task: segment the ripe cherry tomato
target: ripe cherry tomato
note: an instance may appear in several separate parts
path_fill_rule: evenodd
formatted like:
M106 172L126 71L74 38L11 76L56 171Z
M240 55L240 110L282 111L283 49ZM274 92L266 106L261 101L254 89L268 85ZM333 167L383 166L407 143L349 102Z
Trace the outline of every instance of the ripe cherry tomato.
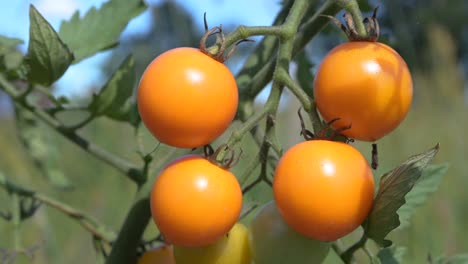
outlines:
M227 234L223 236L214 243L203 247L174 247L174 253L177 264L251 264L251 255L248 237L248 229L243 224L237 223Z
M353 147L344 143L325 140L312 140L297 144L288 150L281 158L276 168L273 183L274 197L278 208L285 221L295 230L305 236L323 241L332 241L342 237L357 228L366 218L372 206L374 191L374 182L372 172L365 158Z
M152 134L161 142L172 146L184 148L194 148L208 144L222 134L228 127L236 114L238 102L238 92L236 82L232 74L226 66L197 49L184 47L170 50L156 57L146 69L140 80L137 100L139 112L143 122Z
M157 226L163 235L167 242L179 246L185 246L189 247L204 246L213 243L228 232L236 222L240 214L242 203L242 192L235 176L230 172L214 164L202 157L194 155L188 155L177 159L164 168L157 178L153 186L150 199L152 216Z
M250 227L250 237L254 259L256 264L281 264L288 263L301 264L322 263L329 251L330 245L331 244L308 238L298 233L287 225L278 211L273 200L262 207L252 221Z
M314 94L318 110L325 120L329 121L336 118L341 119L333 124L334 129L351 125L351 129L341 132L348 137L365 141L374 141L379 139L391 132L401 123L407 114L411 104L413 91L411 75L405 62L395 50L384 44L376 42L349 42L340 45L331 50L325 57L318 68L314 82Z
M160 247L147 251L139 258L138 263L139 264L176 264L175 259L173 254L173 250L172 246L169 246L165 245Z

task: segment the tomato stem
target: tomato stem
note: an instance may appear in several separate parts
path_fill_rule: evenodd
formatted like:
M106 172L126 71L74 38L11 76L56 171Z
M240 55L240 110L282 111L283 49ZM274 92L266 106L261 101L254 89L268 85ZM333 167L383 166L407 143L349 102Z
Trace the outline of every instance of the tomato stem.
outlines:
M305 0L296 0L293 4L287 17L282 25L277 27L272 27L282 31L277 33L280 40L278 57L276 59L276 70L273 75L273 81L269 97L268 98L263 109L255 114L246 121L240 129L232 134L227 143L228 148L230 148L241 140L245 134L249 132L254 127L268 114L275 114L277 110L281 96L284 83L281 81L281 71L288 73L294 45L294 40L301 21L309 5L309 1ZM219 162L223 160L227 154L227 151L222 151L217 155L216 160Z
M20 197L31 199L55 209L75 220L88 231L98 238L110 244L116 238L116 234L105 226L101 224L91 216L62 202L43 194L39 193L16 184L6 179L6 177L0 174L0 187L5 188L8 192L12 194L13 214L12 220L15 228L19 230L19 225L21 221L21 211L26 209L21 207ZM20 241L15 240L15 244L18 250L21 246ZM34 209L25 208L28 210L34 210L38 207Z
M14 230L13 235L15 251L19 253L22 249L21 238L20 226L21 222L21 211L19 195L18 194L13 192L11 195L12 209L11 207L12 212L12 216L13 230Z
M363 17L361 12L359 8L358 2L355 0L335 0L337 4L347 11L351 16L354 23L354 26L359 36L364 38L367 37L368 33L363 22Z
M89 141L63 125L60 121L50 114L43 110L30 104L27 100L16 100L20 95L16 88L6 79L4 75L0 74L0 85L7 94L13 98L15 103L36 115L40 119L59 133L84 150L92 155L119 170L137 184L141 184L145 181L145 177L137 166L132 164L128 161L119 157L115 154L107 151Z
M367 241L367 237L364 232L363 234L359 241L354 244L345 251L344 252L340 254L340 258L342 259L344 263L351 263L351 261L355 252L361 248L364 247Z

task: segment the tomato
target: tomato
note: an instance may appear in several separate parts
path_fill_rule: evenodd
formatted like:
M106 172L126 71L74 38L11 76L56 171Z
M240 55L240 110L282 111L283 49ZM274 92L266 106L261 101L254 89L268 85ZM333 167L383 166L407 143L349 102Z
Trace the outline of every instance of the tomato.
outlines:
M174 264L176 263L174 258L172 246L169 246L165 245L145 252L139 259L137 264Z
M279 161L276 168L273 181L273 191L277 206L286 222L295 230L305 236L323 241L332 241L342 237L357 228L366 218L372 206L374 193L374 182L372 172L365 158L353 147L344 143L325 140L312 140L297 144L285 152Z
M240 214L242 203L242 191L234 175L230 172L214 164L202 157L194 155L187 155L175 160L162 170L156 179L152 189L150 200L152 214L154 221L168 243L180 246L203 246L213 243L228 232L236 222Z
M248 229L243 224L237 223L233 227L229 232L214 243L203 247L174 247L175 258L178 264L251 264L251 255L248 237Z
M222 134L228 127L236 114L238 102L238 92L236 82L232 74L226 66L197 49L184 47L170 50L160 55L151 62L142 75L139 85L137 100L139 112L143 122L152 134L161 142L172 146L184 148L194 148L208 144Z
M384 44L376 42L349 42L340 45L331 50L325 57L318 68L314 82L314 95L318 109L324 120L329 121L336 118L341 119L333 124L334 129L351 125L351 129L341 132L348 137L365 141L374 141L379 139L391 132L401 123L406 116L411 105L413 91L411 75L406 63L395 50Z
M271 201L262 207L252 221L250 227L250 237L254 259L257 264L276 264L293 263L298 264L321 263L327 255L330 247L330 243L321 242L317 240L311 239L301 235L288 226L283 219L273 201Z

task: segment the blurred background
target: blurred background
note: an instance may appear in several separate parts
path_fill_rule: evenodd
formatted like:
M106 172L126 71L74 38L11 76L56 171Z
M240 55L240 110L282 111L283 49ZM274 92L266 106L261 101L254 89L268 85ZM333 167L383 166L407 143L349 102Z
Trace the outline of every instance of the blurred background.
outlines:
M415 93L412 109L403 124L392 134L379 141L380 166L374 175L379 176L412 155L424 151L439 142L442 146L435 163L448 163L450 167L439 189L413 216L412 225L401 231L392 232L391 236L396 243L407 248L404 263L425 263L428 256L452 255L468 251L468 195L464 189L468 184L466 156L468 148L465 132L468 127L467 117L468 87L468 0L414 0L374 1L363 1L362 6L367 15L376 4L381 8L378 16L382 30L381 40L391 45L404 57L412 72ZM278 1L214 0L199 1L195 0L174 1L148 0L149 9L132 21L121 36L121 45L111 51L103 52L71 67L53 87L54 95L69 97L74 105L86 105L92 96L107 80L118 64L131 52L136 60L137 77L141 75L147 64L161 52L179 46L197 46L203 31L203 13L207 12L209 26L223 24L224 31L229 32L239 25L270 25L280 7ZM136 192L134 184L110 167L94 159L47 127L41 125L35 133L38 139L35 143L43 153L38 153L46 158L47 177L37 169L20 140L12 105L8 97L0 92L0 171L10 179L27 187L33 188L88 212L115 230L119 228ZM42 207L34 217L22 223L21 230L25 246L40 246L32 261L22 255L16 263L94 263L95 259L91 236L74 221L50 208ZM28 32L28 7L31 2L57 31L61 21L69 19L77 9L82 15L93 6L99 7L104 0L17 0L2 1L0 13L0 35L24 39L26 43L19 47L24 52L27 46ZM136 133L131 126L100 117L81 131L83 135L101 146L126 158L138 161ZM278 118L278 134L285 150L300 140L298 121L296 115L299 103L286 92ZM328 26L307 47L304 54L316 66L329 49L347 40L336 27ZM0 248L8 249L13 247L11 224L0 218ZM253 50L256 44L246 43L227 64L236 73L248 53ZM271 199L271 191L264 186L257 186L247 199L263 202ZM157 144L143 127L139 143L148 153ZM0 211L8 211L10 199L6 192L0 189ZM372 147L367 143L354 143L368 158ZM86 114L75 112L64 118L80 121ZM267 88L256 100L259 108L268 93ZM297 127L297 133L291 133L291 127ZM242 162L235 170L242 171ZM353 241L353 236L345 241Z

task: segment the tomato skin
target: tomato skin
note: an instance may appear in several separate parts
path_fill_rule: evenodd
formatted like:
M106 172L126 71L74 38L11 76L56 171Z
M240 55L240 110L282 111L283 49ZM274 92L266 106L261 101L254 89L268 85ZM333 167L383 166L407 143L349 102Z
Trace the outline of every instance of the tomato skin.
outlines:
M236 222L240 214L242 203L242 191L234 175L230 172L197 155L186 155L174 161L164 168L156 179L150 197L151 210L154 221L168 243L180 246L186 246L190 247L207 245L213 243L228 232Z
M251 264L251 254L248 236L248 229L242 223L236 223L230 231L219 239L213 244L202 247L174 247L174 253L177 264Z
M374 191L374 182L372 172L365 158L353 147L345 143L322 140L312 140L297 144L285 152L278 163L273 182L274 197L278 208L285 221L295 230L305 236L323 241L332 241L342 237L356 229L366 218L372 206Z
M287 225L280 214L274 202L270 201L261 208L251 222L250 227L250 238L253 256L256 264L275 264L292 263L299 264L322 263L329 251L330 243L327 243L305 237L295 231Z
M137 264L176 264L173 252L173 247L168 245L164 245L164 246L159 247L145 252L139 259Z
M413 91L412 81L410 72L405 62L397 52L387 45L376 42L348 42L340 45L331 50L325 57L319 66L314 81L314 95L318 109L324 120L329 121L335 118L342 118L333 124L334 129L351 125L351 129L341 132L348 137L365 141L376 141L391 132L404 120L411 106Z
M139 112L143 122L152 134L161 142L175 147L186 148L193 148L206 145L221 135L228 127L234 118L237 110L238 100L238 91L235 78L226 66L203 53L198 49L183 47L166 51L153 60L146 69L140 80L137 100Z

